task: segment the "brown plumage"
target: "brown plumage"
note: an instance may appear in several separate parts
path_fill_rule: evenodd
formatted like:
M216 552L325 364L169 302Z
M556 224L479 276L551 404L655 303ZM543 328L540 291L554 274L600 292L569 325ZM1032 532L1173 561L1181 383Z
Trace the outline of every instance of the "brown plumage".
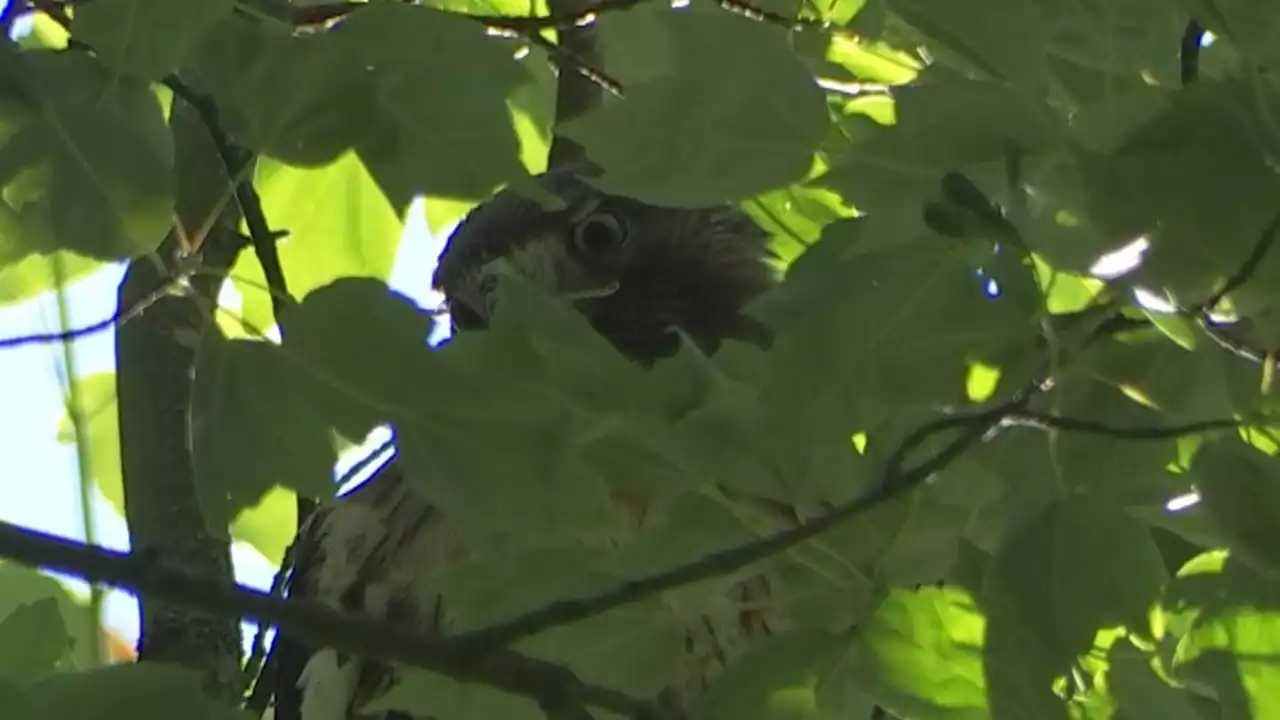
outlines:
M744 303L772 285L776 273L767 262L767 237L744 213L732 207L689 209L661 208L595 191L570 169L539 176L542 186L564 200L564 208L551 210L508 189L474 209L449 240L433 282L445 295L458 332L482 328L490 309L488 264L500 258L554 292L571 296L595 329L629 359L646 366L678 348L677 326L708 352L728 338L766 344L769 331L741 312ZM466 552L450 522L405 485L394 461L363 486L317 511L300 534L287 592L295 596L401 623L425 632L447 632L449 612L443 598L413 585L420 572L461 558ZM275 647L277 720L345 720L393 681L389 666L306 648L283 637ZM776 628L781 619L759 608L769 595L769 581L761 575L729 586L723 605L689 621L682 667L672 669L671 688L686 707L750 638ZM639 523L644 516L643 498L621 498Z

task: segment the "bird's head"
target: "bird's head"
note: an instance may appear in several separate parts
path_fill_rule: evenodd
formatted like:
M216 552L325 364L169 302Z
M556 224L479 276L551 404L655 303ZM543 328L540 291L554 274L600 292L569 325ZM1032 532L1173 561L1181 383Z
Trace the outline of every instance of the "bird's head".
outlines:
M587 184L574 169L561 169L538 176L541 186L561 199L565 207L553 210L508 188L475 208L458 227L447 244L433 282L445 295L456 329L463 331L484 326L496 277L491 273L494 262L504 258L511 269L556 295L570 297L594 328L630 359L646 364L677 350L677 327L710 353L727 337L766 345L770 332L759 322L743 314L743 305L776 282L776 271L768 264L767 234L736 207L680 208L655 207L629 198L605 194Z

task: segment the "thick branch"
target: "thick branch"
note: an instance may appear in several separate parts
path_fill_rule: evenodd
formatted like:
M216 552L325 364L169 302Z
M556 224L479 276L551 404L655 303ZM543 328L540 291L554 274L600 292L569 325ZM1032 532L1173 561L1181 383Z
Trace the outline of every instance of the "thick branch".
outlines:
M574 698L586 704L634 718L662 718L662 707L615 691L582 682L567 668L505 650L477 654L469 644L453 639L414 635L402 627L338 612L313 604L278 598L234 583L204 579L148 560L147 554L129 554L93 547L0 521L0 556L31 566L55 570L230 619L242 617L274 626L320 645L359 655L382 658L427 669L463 682L478 683L526 697L542 704L558 705L562 698Z
M223 202L226 178L219 170L207 131L190 107L176 100L170 122L174 133L179 183L177 205L178 227L162 244L157 257L144 257L131 262L119 289L118 307L123 311L154 299L146 313L118 326L116 335L117 387L125 507L132 547L172 567L180 567L222 583L233 582L229 538L209 533L197 498L187 436L187 419L197 339L213 318L205 308L213 307L219 283L200 278L191 283L195 296L157 295L183 263L185 228L203 226L211 216L217 218L200 250L204 262L218 268L228 268L243 245L235 226L239 217ZM234 618L189 613L185 608L142 596L139 659L180 663L202 672L209 693L233 699L239 686L240 628Z

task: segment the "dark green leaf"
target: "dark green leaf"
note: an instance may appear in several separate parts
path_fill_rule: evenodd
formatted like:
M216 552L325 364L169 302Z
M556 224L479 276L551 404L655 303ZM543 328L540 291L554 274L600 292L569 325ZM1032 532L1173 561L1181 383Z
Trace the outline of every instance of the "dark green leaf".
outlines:
M848 639L836 634L813 630L796 630L772 636L752 646L749 651L729 665L699 700L693 711L698 720L786 720L850 718L854 708L824 707L819 704L818 684L848 649Z
M317 422L333 426L349 439L363 439L372 428L396 416L405 416L418 409L419 398L429 396L432 377L429 367L423 365L429 352L425 342L433 320L401 295L391 292L383 282L371 278L343 277L310 293L299 306L291 307L281 321L284 340L282 352L290 361L289 371L299 391L304 393Z
M72 649L72 640L69 635L57 601L51 597L46 597L29 604L20 605L0 621L0 676L23 680L43 676L53 671Z
M1152 246L1135 278L1165 289L1186 306L1202 301L1241 266L1276 212L1275 199L1280 187L1268 159L1254 138L1268 133L1272 115L1280 108L1280 92L1271 86L1241 80L1219 82L1205 80L1172 95L1164 109L1130 133L1123 144L1111 153L1084 153L1078 158L1093 220L1114 238L1130 238L1151 233ZM1268 263L1256 289L1267 289L1280 274L1280 263Z
M288 361L282 349L267 343L225 339L212 330L204 335L198 352L191 415L192 454L198 496L211 532L222 533L240 512L258 503L278 484L310 497L332 497L334 451L327 423L315 411L298 378L306 370Z
M396 3L378 3L352 12L331 38L350 64L373 68L364 82L370 87L371 123L359 146L360 156L396 206L417 192L467 198L482 197L504 182L518 182L528 176L520 159L520 147L507 101L533 78L513 56L513 48L500 39L487 37L481 24L428 8Z
M5 202L0 203L0 263L7 264L34 252L47 253L59 248L97 259L128 258L154 250L168 232L173 205L173 156L170 136L156 97L143 82L111 76L96 60L82 53L19 52L8 46L0 54L0 124L5 127L4 144L0 148L0 183L5 187Z
M1043 15L1036 3L1012 0L890 0L888 8L935 41L933 49L944 52L990 77L1006 81L1036 96L1046 91L1048 82L1045 52L1048 47L1048 34Z
M296 36L284 25L259 21L237 15L221 22L206 35L192 63L191 74L216 102L223 126L240 142L251 148L296 165L311 166L328 164L359 143L369 123L372 98L366 73L347 49L337 43L331 32Z
M787 417L803 417L823 405L840 403L835 427L849 429L870 427L888 413L904 413L951 402L962 394L971 361L982 361L999 368L1009 349L1034 338L1034 301L1010 293L998 299L987 297L970 249L930 237L911 243L878 235L860 219L839 221L828 226L822 239L793 264L783 287L761 301L760 312L774 327L782 328L774 344L765 401L768 408Z
M101 631L92 619L87 608L74 600L59 582L48 576L26 567L0 561L0 617L8 616L20 607L50 599L55 601L60 612L65 634L69 636L72 645L71 660L74 667L86 668L98 665L101 659L92 657L91 649L95 646L93 635Z
M1268 457L1234 439L1226 439L1205 444L1197 453L1192 467L1203 504L1236 555L1270 573L1280 570L1280 464L1275 457Z
M689 9L662 12L660 33L655 31L633 38L631 43L669 43L672 73L629 85L626 100L606 103L587 115L562 126L560 131L584 144L591 158L604 167L605 175L594 182L603 189L662 205L693 206L740 200L802 179L811 168L814 150L829 124L820 88L788 46L782 30L697 3Z
M82 672L53 675L34 685L28 693L31 710L30 720L83 720L87 718L153 720L169 720L178 717L194 720L250 720L250 715L210 699L203 693L199 675L194 671L174 665L153 662L141 664L124 664Z
M235 4L233 0L199 0L176 3L165 0L96 0L76 9L70 29L75 38L92 46L97 57L113 70L148 80L156 80L174 71L205 32L231 13Z
M1112 694L1116 697L1122 717L1158 717L1173 720L1207 720L1208 716L1197 711L1188 692L1173 686L1154 672L1152 665L1154 658L1150 654L1142 652L1129 639L1121 639L1113 646L1109 656L1110 668L1108 684Z
M1022 717L1067 718L1066 709L1051 691L1052 679L1068 671L1074 660L1092 646L1097 630L1120 623L1144 630L1147 611L1166 579L1163 563L1147 529L1112 506L1086 497L1071 497L1052 505L1007 536L991 562L982 596L990 611L984 656L992 710L997 717Z

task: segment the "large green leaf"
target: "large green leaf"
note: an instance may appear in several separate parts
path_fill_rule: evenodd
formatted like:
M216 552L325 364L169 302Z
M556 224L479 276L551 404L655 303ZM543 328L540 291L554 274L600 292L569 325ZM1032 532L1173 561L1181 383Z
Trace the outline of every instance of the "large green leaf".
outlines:
M1107 503L1086 497L1070 497L1052 505L1007 536L992 561L981 593L989 616L983 656L991 706L996 717L1067 718L1065 707L1051 690L1053 679L1068 672L1076 658L1091 648L1097 631L1116 624L1126 624L1138 631L1146 629L1146 612L1155 601L1166 578L1162 560L1147 528Z
M728 666L698 701L693 715L700 720L808 720L867 717L868 703L860 703L861 707L832 702L821 695L822 683L828 680L833 668L848 649L848 639L838 634L811 630L799 630L782 633L762 640Z
M813 153L829 124L823 95L815 80L788 46L784 31L699 2L687 9L665 10L653 28L627 37L627 47L649 47L656 42L670 44L672 72L630 84L624 101L606 103L581 118L563 125L559 130L584 144L591 158L604 167L605 174L593 182L603 189L663 205L695 206L738 200L802 179L813 165Z
M1035 2L1012 0L890 0L888 8L934 40L933 50L938 54L946 53L984 74L1018 86L1028 93L1038 95L1046 92L1048 81L1046 58L1048 34L1043 14Z
M1151 654L1143 652L1129 640L1123 640L1113 645L1109 658L1110 670L1108 678L1111 693L1116 697L1122 713L1126 716L1136 716L1159 712L1158 717L1174 720L1206 720L1212 716L1198 711L1190 692L1172 686L1153 669L1154 658Z
M190 75L216 102L221 123L241 144L292 164L312 167L330 163L357 144L368 126L371 96L364 69L349 52L334 41L331 33L296 35L283 25L254 20L238 14L224 20L207 33L191 61Z
M877 702L903 716L925 718L983 718L991 716L986 695L982 651L985 622L970 596L959 590L926 588L913 592L899 590L891 593L854 637L855 653L845 672L854 674Z
M96 56L115 71L130 74L146 80L156 80L174 71L203 34L233 11L235 0L199 0L176 3L165 0L98 0L76 10L70 29L76 39L93 46Z
M1164 602L1171 632L1170 643L1174 650L1168 661L1174 677L1214 702L1208 717L1270 717L1280 708L1273 690L1277 681L1277 670L1273 661L1280 638L1280 584L1273 575L1259 573L1226 551L1209 551L1187 562L1171 585Z
M0 126L4 144L0 148L0 183L5 187L4 202L0 204L0 265L8 265L32 253L48 253L62 248L95 259L127 258L155 250L169 229L173 204L173 156L170 136L156 97L143 82L113 77L91 57L77 52L21 52L7 45L0 53Z
M195 720L247 720L252 716L229 705L212 700L203 692L199 674L193 670L164 663L152 662L140 664L124 664L87 671L52 675L26 688L27 713L19 716L23 720L72 720L80 718L163 720L179 717Z
M828 224L821 239L791 265L785 285L760 302L760 314L780 330L772 351L766 406L786 417L802 417L818 408L834 407L838 426L850 431L880 422L885 417L951 402L964 388L970 361L981 361L999 368L1010 351L1032 341L1036 333L1034 291L1015 294L1016 283L998 300L986 296L972 250L935 236L908 242L879 233L883 226L865 224L861 218Z
M467 198L483 197L502 183L527 177L508 101L533 78L513 56L513 48L501 39L487 37L481 24L429 8L396 3L376 3L352 12L331 38L350 63L373 69L365 81L369 89L368 128L359 145L359 154L395 206L402 207L413 195L421 193Z
M36 612L48 631L32 647L5 648L10 651L19 649L24 653L39 649L45 662L53 656L55 648L65 649L69 637L71 667L87 668L97 666L102 660L92 656L92 648L99 645L93 636L100 631L88 608L77 602L57 580L27 567L0 561L0 618L13 617L13 613L23 607L42 603L47 600L53 600L61 618L62 637L58 637L57 622L51 619L44 608ZM41 662L40 658L14 657L8 662ZM39 669L32 665L25 665L32 670Z
M266 343L225 339L211 329L201 340L197 360L191 410L192 459L198 497L210 530L221 534L241 511L258 503L278 484L310 497L327 498L334 494L333 469L336 456L329 429L322 419L314 415L293 368L279 348Z
M1236 556L1268 572L1280 571L1280 464L1275 457L1264 455L1236 439L1225 439L1205 444L1197 453L1192 468L1203 503L1218 530L1224 535Z
M57 601L51 597L46 597L28 604L20 605L0 621L0 676L15 679L25 679L39 677L53 671L72 649L72 643Z

